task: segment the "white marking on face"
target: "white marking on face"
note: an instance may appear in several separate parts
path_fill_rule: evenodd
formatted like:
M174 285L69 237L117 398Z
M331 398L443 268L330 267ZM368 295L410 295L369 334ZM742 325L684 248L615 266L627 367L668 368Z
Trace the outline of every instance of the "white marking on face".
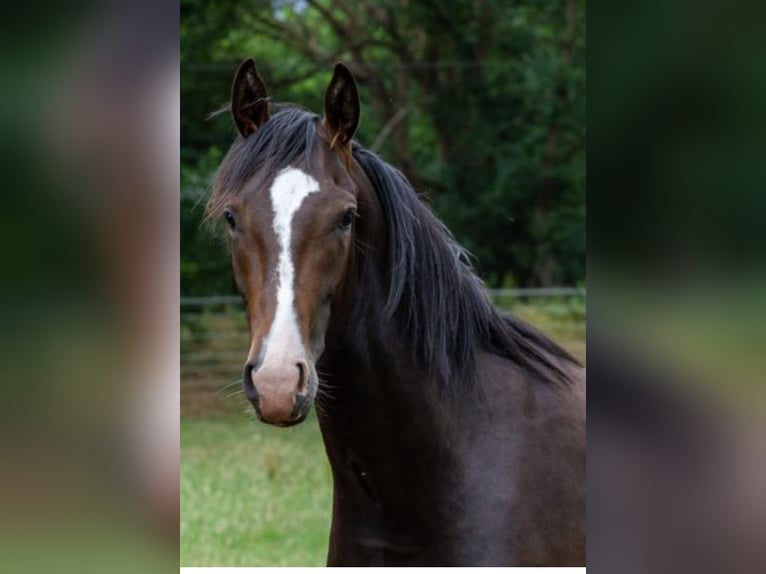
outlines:
M270 189L270 195L274 216L273 227L279 244L279 255L276 269L277 285L277 304L274 318L265 341L270 341L271 353L267 348L264 357L264 367L269 364L279 368L285 359L294 359L296 354L305 355L299 329L294 303L295 296L294 289L295 274L291 248L291 235L293 218L306 197L320 189L318 181L299 169L288 167L278 173Z

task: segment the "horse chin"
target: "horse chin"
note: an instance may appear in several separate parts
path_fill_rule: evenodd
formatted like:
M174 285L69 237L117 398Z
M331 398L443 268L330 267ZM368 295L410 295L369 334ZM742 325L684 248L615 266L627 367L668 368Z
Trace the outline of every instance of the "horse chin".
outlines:
M259 419L267 424L281 428L286 428L298 425L305 421L311 409L309 406L304 413L297 418L286 422L273 422L267 421L259 416Z

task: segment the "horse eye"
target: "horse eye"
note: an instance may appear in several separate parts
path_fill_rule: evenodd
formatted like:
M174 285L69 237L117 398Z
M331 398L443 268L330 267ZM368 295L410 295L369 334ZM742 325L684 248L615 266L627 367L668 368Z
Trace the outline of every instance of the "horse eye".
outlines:
M357 215L354 209L347 210L338 224L338 228L341 230L345 230L349 229Z
M228 210L225 210L223 215L226 221L232 230L233 229L234 229L236 224L234 216L232 212Z

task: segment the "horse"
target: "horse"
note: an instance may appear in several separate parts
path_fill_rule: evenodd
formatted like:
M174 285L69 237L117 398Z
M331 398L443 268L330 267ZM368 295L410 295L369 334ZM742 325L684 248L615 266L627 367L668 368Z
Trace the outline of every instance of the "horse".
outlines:
M585 371L581 364L541 332L521 320L494 308L468 257L401 172L353 139L361 116L357 84L349 68L338 62L324 96L323 117L292 104L272 104L253 59L242 62L233 79L229 109L239 133L216 171L206 212L226 227L236 285L245 303L251 342L243 374L244 393L260 421L285 428L303 422L313 404L334 478L328 566L398 565L585 565Z

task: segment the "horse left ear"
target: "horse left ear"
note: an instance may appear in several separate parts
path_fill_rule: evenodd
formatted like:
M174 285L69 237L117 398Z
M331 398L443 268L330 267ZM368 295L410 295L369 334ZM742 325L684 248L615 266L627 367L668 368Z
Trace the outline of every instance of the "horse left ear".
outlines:
M357 86L351 71L343 64L339 62L335 65L333 76L327 89L324 102L324 122L330 132L331 146L338 142L343 145L349 145L358 126L360 115L360 104Z

